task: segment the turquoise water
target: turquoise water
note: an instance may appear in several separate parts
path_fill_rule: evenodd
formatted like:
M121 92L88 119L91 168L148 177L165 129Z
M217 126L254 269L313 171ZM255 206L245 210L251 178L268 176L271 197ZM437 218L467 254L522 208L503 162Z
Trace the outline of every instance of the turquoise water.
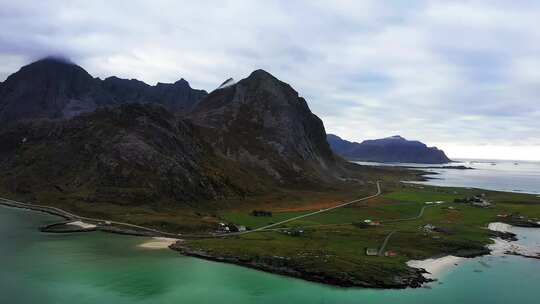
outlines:
M438 165L399 163L388 163L356 162L363 165L389 166L409 166L421 168L426 167L449 165L456 166L462 165L473 168L476 170L431 169L422 169L439 174L430 176L429 180L420 184L439 186L466 187L471 187L492 190L540 194L540 162L530 161L487 160L461 159L454 163Z
M476 303L538 303L540 296L540 261L511 256L503 257L491 256L468 260L448 271L439 282L431 284L431 288L397 290L343 289L265 273L236 266L212 262L181 256L170 250L150 250L136 247L148 239L94 232L74 234L46 234L38 231L38 226L56 221L55 217L29 211L0 207L0 303L53 303L57 304L92 303L269 303ZM527 244L540 244L540 231L525 229L519 231Z

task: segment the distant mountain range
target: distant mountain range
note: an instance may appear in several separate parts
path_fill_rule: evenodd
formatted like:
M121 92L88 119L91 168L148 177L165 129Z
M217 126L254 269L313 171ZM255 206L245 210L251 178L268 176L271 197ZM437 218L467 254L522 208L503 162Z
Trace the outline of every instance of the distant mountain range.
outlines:
M74 206L89 206L100 211L100 203L131 206L166 203L193 207L198 202L268 192L280 187L317 187L339 182L347 164L333 154L326 140L326 134L322 121L310 111L306 101L290 86L264 71L258 70L239 82L228 80L219 88L209 94L202 90L191 89L187 81L151 86L136 80L126 80L113 77L102 80L93 77L76 64L63 60L48 58L26 65L0 85L0 171L0 190L18 195L28 195L33 200L50 200L59 196Z
M333 134L328 134L327 137L328 142L335 153L348 159L363 161L384 162L422 163L431 164L438 164L451 162L444 152L434 147L429 147L423 143L418 141L411 141L399 136L394 136L382 139L366 140L360 143L347 141Z

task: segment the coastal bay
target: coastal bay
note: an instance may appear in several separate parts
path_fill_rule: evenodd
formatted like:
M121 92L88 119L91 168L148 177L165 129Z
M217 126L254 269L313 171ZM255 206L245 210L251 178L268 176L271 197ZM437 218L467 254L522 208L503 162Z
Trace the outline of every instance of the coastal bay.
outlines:
M52 234L39 232L38 227L58 221L57 217L31 211L0 207L0 236L4 245L0 247L0 256L5 265L0 271L0 291L6 301L13 303L53 303L57 304L72 303L168 303L180 300L189 302L208 303L220 302L225 297L236 303L274 303L278 302L299 303L359 303L376 303L398 301L402 303L475 303L487 301L495 304L512 302L531 303L537 300L537 283L540 279L540 263L536 260L515 256L486 256L465 260L457 266L451 266L440 273L439 281L429 284L429 288L394 290L382 290L351 288L339 288L271 274L232 265L179 256L171 250L150 250L138 247L151 238L124 236L99 232L68 234ZM522 238L530 243L538 242L538 233L528 233ZM501 291L497 293L485 292L494 289Z

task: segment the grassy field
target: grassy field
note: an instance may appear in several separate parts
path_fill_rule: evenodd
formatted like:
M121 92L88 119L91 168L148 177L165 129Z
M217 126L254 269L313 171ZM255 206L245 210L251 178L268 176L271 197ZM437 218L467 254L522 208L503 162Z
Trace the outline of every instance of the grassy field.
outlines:
M288 265L309 271L319 271L330 276L338 276L344 272L362 279L371 280L390 280L392 275L407 269L406 262L412 259L421 259L448 254L465 255L478 251L491 242L487 226L490 222L499 221L498 214L518 213L529 218L540 218L540 198L530 195L459 188L451 188L392 184L387 187L383 184L383 195L372 200L288 223L282 227L300 227L306 232L298 236L294 236L278 231L259 232L235 237L189 241L189 246L222 255L240 257L247 260L257 258L286 257ZM302 214L308 211L286 212L275 212L272 217L262 218L253 217L244 211L235 211L223 214L223 218L230 222L251 227L258 227ZM483 208L461 203L454 203L454 199L483 194L495 204L489 208ZM387 235L395 230L386 248L397 253L397 257L366 256L366 248L379 248ZM360 228L352 224L365 219L382 220L382 225L376 227ZM445 232L427 232L422 228L428 224L443 228ZM427 206L422 217L414 220L424 206ZM425 202L445 201L439 205L426 205Z

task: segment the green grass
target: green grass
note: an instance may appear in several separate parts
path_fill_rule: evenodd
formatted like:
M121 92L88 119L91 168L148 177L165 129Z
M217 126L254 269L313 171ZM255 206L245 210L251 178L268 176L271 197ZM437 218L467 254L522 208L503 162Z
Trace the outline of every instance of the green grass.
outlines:
M272 224L281 221L308 213L313 211L298 211L294 212L273 212L272 217L260 216L252 216L251 214L244 212L228 212L223 214L222 218L227 221L239 225L243 225L252 229Z
M397 274L406 270L406 261L413 259L422 259L439 255L458 254L480 249L491 242L486 226L491 222L500 220L497 215L503 213L520 213L531 218L540 218L540 198L530 195L459 188L404 186L396 186L385 188L383 184L383 190L390 189L382 197L347 207L305 218L289 223L283 226L301 226L307 231L303 236L296 237L277 232L260 232L233 238L195 240L187 243L191 246L229 256L241 257L248 260L255 258L287 257L287 265L294 268L323 273L330 277L338 277L344 273L362 280L379 280L387 283ZM225 213L225 218L232 222L248 225L262 225L300 215L305 212L289 212L277 213L271 218L256 218L240 212ZM394 258L365 256L365 249L369 247L378 248L391 231L397 231L390 240L386 249L398 252L399 256ZM462 198L485 193L488 199L495 203L492 208L480 208L465 204L453 203L455 198ZM366 218L382 220L384 225L362 229L348 223L357 222ZM383 221L416 217L426 201L446 201L441 205L431 205L426 208L422 218L395 222ZM426 223L449 229L451 233L425 233L422 228Z

